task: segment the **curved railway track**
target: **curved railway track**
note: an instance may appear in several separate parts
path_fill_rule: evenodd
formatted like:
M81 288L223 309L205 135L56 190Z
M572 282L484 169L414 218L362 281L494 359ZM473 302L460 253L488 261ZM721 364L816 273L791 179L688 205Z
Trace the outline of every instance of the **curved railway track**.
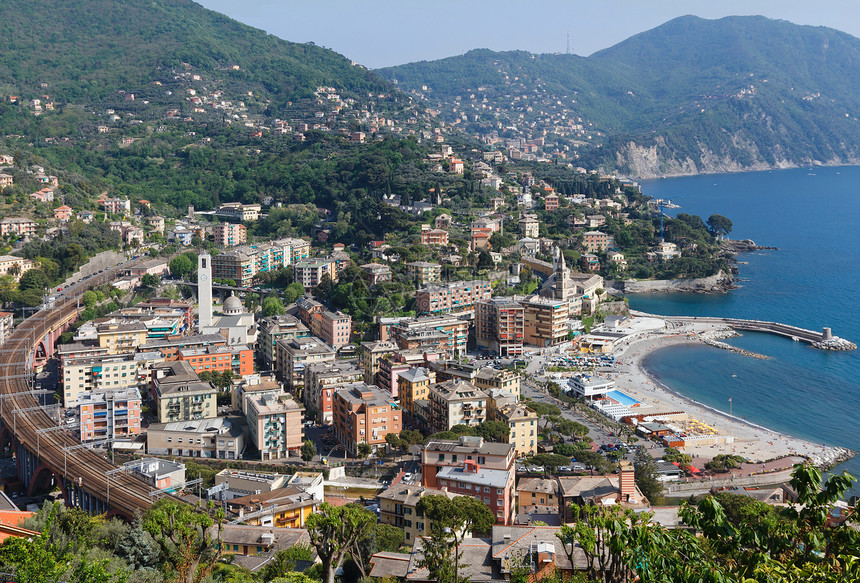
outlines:
M0 352L0 416L17 443L22 445L58 475L77 488L81 488L105 502L106 506L132 519L136 513L145 511L152 503L150 485L131 474L123 472L107 473L118 468L94 450L87 448L66 450L81 443L68 429L40 432L40 430L57 427L58 422L43 409L31 391L27 377L30 370L29 363L34 351L33 339L38 340L77 314L79 296L90 287L111 281L121 269L116 268L68 287L60 295L55 306L43 309L21 323L7 339Z

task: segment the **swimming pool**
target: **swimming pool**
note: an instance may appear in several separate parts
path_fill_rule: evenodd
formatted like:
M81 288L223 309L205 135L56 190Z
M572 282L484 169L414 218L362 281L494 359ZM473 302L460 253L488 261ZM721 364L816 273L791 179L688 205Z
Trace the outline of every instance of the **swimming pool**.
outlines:
M608 392L607 391L607 396L615 400L621 404L625 406L630 407L641 403L631 397L617 390L613 390Z

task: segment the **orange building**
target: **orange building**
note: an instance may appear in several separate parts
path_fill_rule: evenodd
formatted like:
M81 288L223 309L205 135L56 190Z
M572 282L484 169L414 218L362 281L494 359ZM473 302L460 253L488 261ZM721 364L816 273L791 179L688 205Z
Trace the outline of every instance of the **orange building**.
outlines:
M246 346L208 346L199 348L184 348L179 350L176 360L188 362L197 374L204 372L222 372L230 370L237 376L244 376L253 374L253 351Z
M429 225L426 224L421 226L421 245L437 245L444 246L449 244L449 236L448 232L442 229L431 229Z
M392 402L393 398L390 393L375 386L362 383L354 383L334 392L333 412L335 435L349 454L355 456L359 444L367 443L375 450L386 445L385 436L390 433L399 434L402 429L402 411Z
M22 537L31 538L35 536L40 536L39 532L27 529L20 526L23 521L35 514L33 512L5 510L0 510L0 543L11 537Z
M553 211L559 209L559 197L554 193L549 193L544 197L545 203L545 211Z

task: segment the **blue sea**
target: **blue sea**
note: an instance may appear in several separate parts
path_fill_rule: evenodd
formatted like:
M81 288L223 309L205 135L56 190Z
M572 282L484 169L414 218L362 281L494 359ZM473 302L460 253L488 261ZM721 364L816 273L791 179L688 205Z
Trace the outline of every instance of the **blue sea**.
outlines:
M724 295L678 294L632 295L629 302L633 309L665 315L711 315L776 321L816 330L829 325L835 335L860 343L860 167L817 167L775 171L662 179L642 182L643 192L651 197L669 199L683 208L666 210L667 214L689 213L706 219L713 214L722 214L733 221L732 239L751 239L760 245L774 246L780 249L739 255L739 289ZM732 344L773 357L769 360L759 360L704 346L675 346L651 354L643 364L656 378L680 394L728 412L731 397L734 414L773 429L819 443L841 446L860 452L860 351L844 352L819 351L803 343L765 334L746 333ZM837 467L835 471L847 470L860 480L860 456ZM860 493L856 483L853 493Z

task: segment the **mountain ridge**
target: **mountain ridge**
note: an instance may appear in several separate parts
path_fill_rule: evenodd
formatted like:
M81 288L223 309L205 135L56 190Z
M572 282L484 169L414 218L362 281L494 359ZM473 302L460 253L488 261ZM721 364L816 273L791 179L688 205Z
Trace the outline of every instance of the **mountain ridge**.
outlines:
M814 164L851 163L860 160L860 121L852 114L860 105L860 97L850 90L860 84L860 39L826 27L804 26L758 16L740 16L711 20L685 15L587 57L478 50L444 60L410 64L379 70L381 76L396 81L400 88L418 95L442 111L446 120L486 139L545 138L564 158L637 177L773 168ZM580 117L584 128L559 137L559 122ZM500 115L487 119L479 105L497 108ZM538 109L553 120L541 127ZM464 91L455 91L456 83L464 83ZM535 124L528 132L522 126ZM531 107L519 107L528 100Z

